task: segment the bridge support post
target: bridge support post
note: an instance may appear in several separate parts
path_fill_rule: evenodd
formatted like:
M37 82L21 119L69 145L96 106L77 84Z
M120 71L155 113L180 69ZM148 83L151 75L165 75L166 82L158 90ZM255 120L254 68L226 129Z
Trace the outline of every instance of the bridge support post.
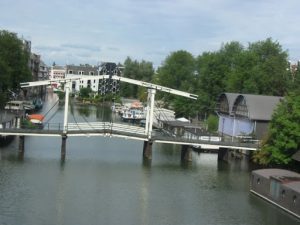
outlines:
M19 155L22 156L24 155L25 149L25 136L19 136Z
M144 141L143 150L143 158L146 159L151 160L152 158L152 146L153 142L150 140L148 141Z
M66 149L66 144L67 136L65 133L63 136L62 134L62 138L61 151L61 161L65 161Z
M145 128L145 134L149 135L148 136L148 139L151 139L152 131L153 120L154 112L154 106L156 90L154 89L148 89L147 107L146 121Z
M182 145L181 154L181 161L186 162L192 162L192 151L190 147L191 146L186 145Z
M219 148L218 153L218 160L221 161L222 160L227 161L228 159L228 149L226 148Z

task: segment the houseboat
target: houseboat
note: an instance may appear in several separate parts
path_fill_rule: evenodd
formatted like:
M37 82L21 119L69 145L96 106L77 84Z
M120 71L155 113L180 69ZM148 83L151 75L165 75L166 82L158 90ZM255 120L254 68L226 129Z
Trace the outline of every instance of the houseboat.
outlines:
M127 122L133 122L137 121L138 122L142 120L145 120L146 119L145 115L143 111L138 109L130 109L125 111L124 111L122 115L121 114L122 121Z
M291 171L280 169L261 169L252 171L250 191L258 196L289 213L296 217L300 220L300 174Z
M27 115L26 120L27 118L27 122L23 124L24 128L39 128L39 129L43 128L43 121L45 117L43 116L45 115L39 114L30 114L32 115Z
M6 103L5 108L7 110L16 110L14 111L24 110L24 108L23 101L10 101Z
M15 101L10 101L6 103L5 108L6 110L15 111L20 111L24 110L28 112L31 111L33 111L35 109L35 105L30 101L25 101L13 100Z

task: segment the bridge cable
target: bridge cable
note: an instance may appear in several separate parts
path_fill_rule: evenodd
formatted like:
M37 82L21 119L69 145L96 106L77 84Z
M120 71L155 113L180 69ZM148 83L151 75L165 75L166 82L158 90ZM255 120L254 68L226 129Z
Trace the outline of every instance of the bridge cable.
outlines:
M45 118L53 108L59 103L59 98L54 104L44 115ZM44 123L45 125L49 123L52 118L57 114L58 110L56 110L52 116L51 114L51 117Z

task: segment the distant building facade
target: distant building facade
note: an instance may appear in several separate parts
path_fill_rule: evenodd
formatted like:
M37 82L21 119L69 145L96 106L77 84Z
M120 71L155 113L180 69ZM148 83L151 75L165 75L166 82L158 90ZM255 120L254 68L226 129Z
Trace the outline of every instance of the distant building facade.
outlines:
M51 67L50 70L49 78L50 80L57 79L64 79L66 74L66 68L63 66L59 66L55 65Z
M100 94L105 94L109 92L113 93L117 93L120 89L120 82L115 80L107 79L103 80L100 80L98 89ZM122 75L122 67L119 66L115 63L109 62L105 62L107 63L102 63L100 67L99 68L99 75L120 76Z
M218 132L223 135L234 137L243 136L251 136L257 139L262 139L267 132L269 122L270 122L273 112L284 97L271 96L255 95L248 94L228 93L223 93L218 98L216 111L219 117Z
M122 72L119 66L115 63L107 62L108 63L103 63L99 66L83 65L78 66L72 65L67 65L65 69L65 78L81 78L85 76L89 79L79 80L74 79L72 82L72 92L79 92L81 88L85 88L89 87L92 91L100 94L113 93L117 93L119 90L119 81L107 79L98 80L97 76L102 75L110 75L110 76L114 75L121 76Z

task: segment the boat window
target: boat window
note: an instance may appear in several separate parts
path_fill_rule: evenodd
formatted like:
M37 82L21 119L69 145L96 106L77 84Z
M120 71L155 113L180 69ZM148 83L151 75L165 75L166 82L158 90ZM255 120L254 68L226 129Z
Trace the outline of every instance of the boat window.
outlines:
M295 194L293 197L293 203L296 203L297 200L297 196Z
M260 184L260 178L257 179L257 184Z

